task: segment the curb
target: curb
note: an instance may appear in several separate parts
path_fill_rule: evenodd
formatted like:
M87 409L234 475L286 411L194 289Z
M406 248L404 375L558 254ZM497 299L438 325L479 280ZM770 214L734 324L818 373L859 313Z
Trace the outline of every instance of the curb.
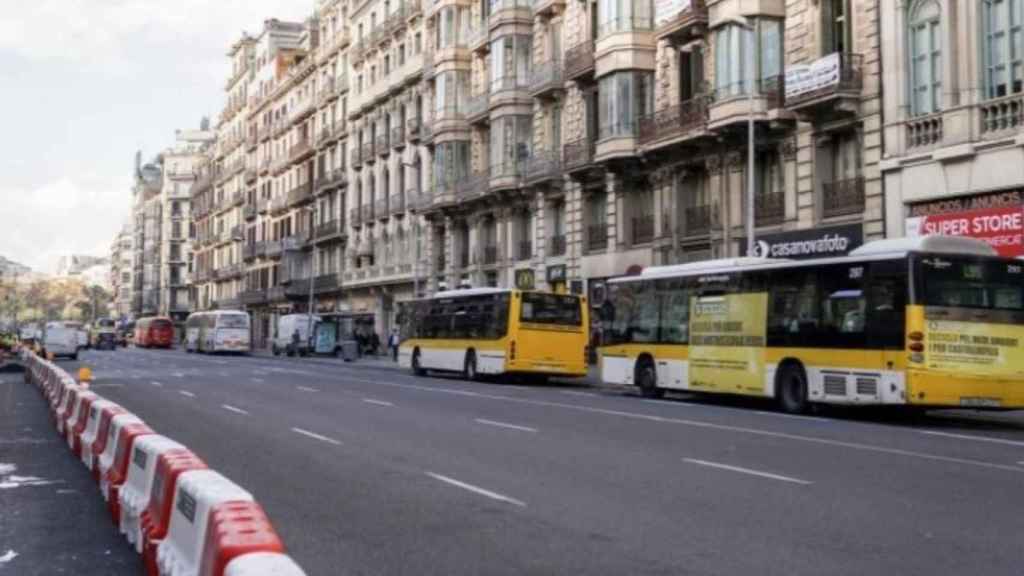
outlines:
M19 351L20 362L25 368L25 382L37 386L47 402L58 433L64 437L70 450L91 470L107 503L113 520L137 553L143 554L146 576L305 576L305 572L286 553L284 545L262 507L244 489L210 468L184 446L158 434L122 407L90 391L87 376L80 383L56 365L25 349Z

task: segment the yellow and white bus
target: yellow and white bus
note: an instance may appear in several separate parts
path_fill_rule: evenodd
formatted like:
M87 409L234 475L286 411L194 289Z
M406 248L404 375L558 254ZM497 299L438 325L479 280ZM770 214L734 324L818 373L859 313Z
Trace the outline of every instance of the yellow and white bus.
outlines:
M647 268L640 276L609 281L612 329L600 351L602 377L605 382L636 385L646 397L658 397L668 390L774 397L787 412L803 412L813 403L934 407L1024 408L1024 261L999 258L989 245L973 239L931 236L920 238L883 240L866 244L845 257L804 261L746 258Z
M197 312L190 314L186 321L185 346L186 352L214 353L221 352L249 353L251 349L251 329L249 315L243 311L231 310L214 310L216 311Z
M420 376L431 370L458 372L471 381L479 376L515 373L548 376L581 377L587 374L586 351L589 329L587 300L581 296L491 288L480 288L439 292L433 297L409 303L402 314L402 339L399 352L399 364Z

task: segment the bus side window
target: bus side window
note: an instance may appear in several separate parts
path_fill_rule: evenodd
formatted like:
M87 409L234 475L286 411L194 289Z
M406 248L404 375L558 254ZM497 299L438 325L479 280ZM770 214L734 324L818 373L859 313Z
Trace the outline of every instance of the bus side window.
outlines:
M656 283L661 308L660 319L660 342L674 344L688 344L689 299L682 280L661 280Z
M864 347L864 337L866 305L866 296L863 290L865 264L830 266L820 270L820 279L822 291L822 329L820 333L821 344L828 347L851 348Z
M905 265L905 260L899 263L889 262L877 262L873 264L869 284L866 323L868 342L869 347L877 349L902 349L904 345L907 296L909 282L906 268L901 268L900 264Z
M769 346L807 346L814 347L820 345L818 338L820 326L820 312L817 273L802 270L786 270L773 273L769 302L767 334Z

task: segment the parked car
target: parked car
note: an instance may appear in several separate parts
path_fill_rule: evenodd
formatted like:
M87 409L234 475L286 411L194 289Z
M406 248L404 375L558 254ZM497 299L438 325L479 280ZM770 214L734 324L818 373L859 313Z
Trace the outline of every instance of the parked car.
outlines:
M315 328L321 317L314 315L310 323L310 316L306 314L292 314L279 317L275 335L272 341L272 351L274 355L286 354L290 356L298 355L305 356L309 354L311 341L310 324Z
M79 334L77 329L65 322L61 321L53 321L46 324L44 328L42 340L43 349L46 354L53 354L54 357L66 357L74 360L78 360L79 342Z

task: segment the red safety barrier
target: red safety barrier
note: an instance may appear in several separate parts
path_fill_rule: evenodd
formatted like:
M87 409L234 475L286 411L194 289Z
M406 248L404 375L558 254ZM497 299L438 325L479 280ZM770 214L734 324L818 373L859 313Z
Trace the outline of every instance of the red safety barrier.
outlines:
M97 396L93 394L84 396L79 403L78 413L74 425L68 432L68 443L69 447L78 459L81 459L81 437L88 425L92 404L101 399Z
M86 392L86 390L78 386L69 387L69 391L57 413L55 420L55 424L58 432L61 436L64 436L66 422L73 412L77 404L79 394Z
M148 507L141 515L141 525L143 541L143 560L145 571L149 576L159 576L156 561L158 543L166 537L170 522L171 508L178 479L181 474L188 471L209 469L207 464L194 453L186 449L169 451L161 455L158 460Z
M127 414L127 412L122 406L115 405L104 408L101 413L97 436L91 447L92 460L90 468L95 481L99 482L100 475L99 456L106 450L111 422L114 417L121 414Z
M200 565L199 576L223 576L226 567L231 560L242 555L257 552L284 552L284 545L261 506L255 502L248 501L224 502L215 506L211 511L206 533L202 561Z
M144 435L154 434L154 431L144 424L130 424L121 428L117 443L114 463L108 471L105 480L108 487L108 506L114 526L119 526L120 516L120 508L118 492L126 477L128 464L135 439Z
M73 447L72 438L72 432L79 422L84 420L82 409L84 401L88 399L89 403L98 396L94 393L84 389L76 394L74 404L64 420L62 430L62 434L67 441L69 448Z

